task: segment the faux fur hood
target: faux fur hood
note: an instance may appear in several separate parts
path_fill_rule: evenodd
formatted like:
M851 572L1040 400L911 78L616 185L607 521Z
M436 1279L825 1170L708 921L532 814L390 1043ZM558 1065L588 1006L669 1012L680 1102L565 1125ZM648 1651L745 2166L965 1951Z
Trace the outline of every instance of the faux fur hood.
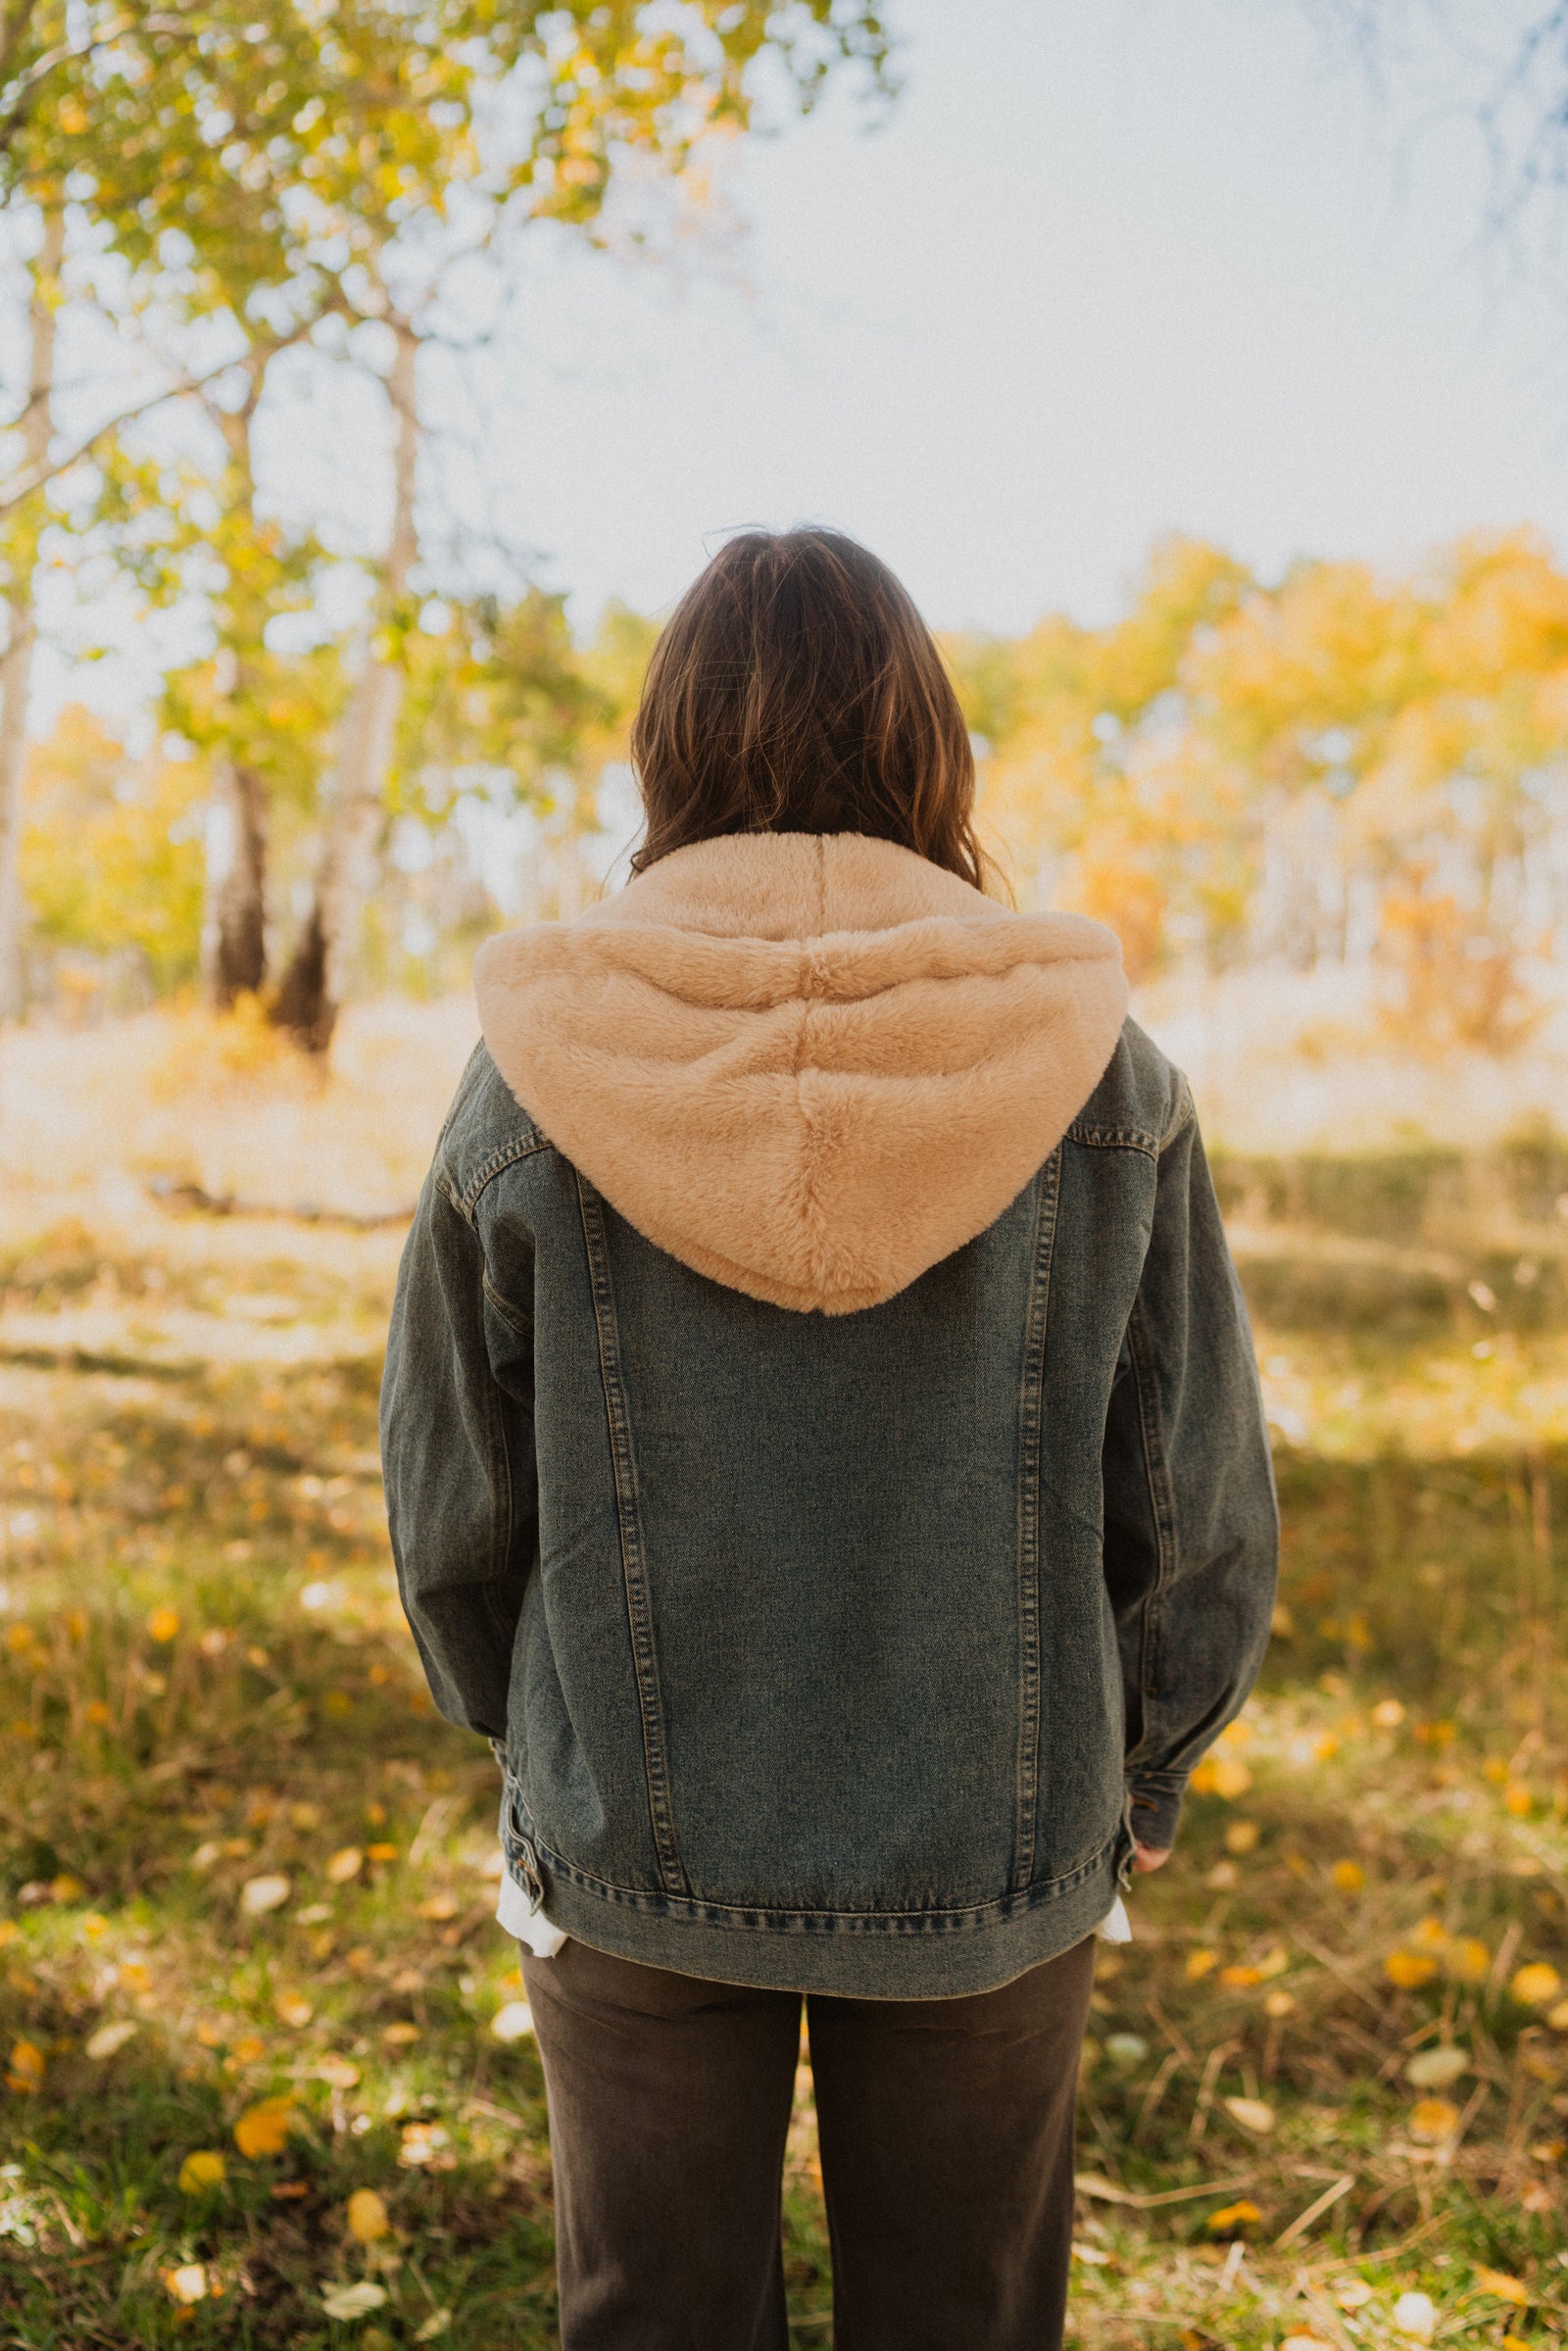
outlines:
M838 1314L882 1303L996 1220L1049 1155L1106 1068L1128 1002L1116 939L1102 926L1071 914L1013 915L945 870L897 846L867 837L762 833L712 840L675 852L576 920L515 931L486 943L475 965L483 1036L508 1086L548 1138L642 1235L692 1268L749 1296L791 1308Z

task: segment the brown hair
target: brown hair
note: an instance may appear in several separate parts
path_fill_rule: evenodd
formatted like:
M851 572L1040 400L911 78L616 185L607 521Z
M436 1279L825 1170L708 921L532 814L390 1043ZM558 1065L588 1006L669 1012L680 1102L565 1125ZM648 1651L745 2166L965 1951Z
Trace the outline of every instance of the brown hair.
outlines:
M640 872L676 849L710 838L751 832L859 833L896 842L983 889L992 870L973 829L974 764L967 728L936 644L906 591L880 561L845 534L821 527L746 533L728 541L679 602L654 649L631 737L631 755L647 814L647 833L631 863Z

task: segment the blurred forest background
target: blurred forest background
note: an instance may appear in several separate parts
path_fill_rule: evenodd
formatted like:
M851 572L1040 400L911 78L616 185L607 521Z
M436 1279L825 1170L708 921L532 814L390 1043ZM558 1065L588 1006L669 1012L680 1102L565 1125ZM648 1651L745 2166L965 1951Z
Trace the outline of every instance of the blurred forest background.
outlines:
M0 0L0 2314L14 2345L543 2345L553 2340L548 2135L521 1980L492 1919L498 1863L490 1759L432 1718L395 1600L374 1448L380 1351L402 1232L474 1024L466 985L474 946L501 924L570 915L622 876L638 823L626 732L661 615L612 602L585 620L495 494L496 358L541 239L685 271L722 249L722 158L842 92L880 121L900 106L901 53L864 0ZM1260 1694L1200 1769L1176 1863L1138 1891L1135 1944L1102 1958L1084 2082L1074 2334L1116 2351L1358 2351L1472 2341L1521 2351L1568 2332L1568 1732L1562 1710L1568 1429L1568 568L1528 517L1394 564L1311 558L1262 572L1197 535L1159 538L1113 616L943 638L977 745L985 825L1020 904L1079 906L1118 931L1143 1017L1193 1076L1255 1328L1286 1520L1283 1598ZM1527 123L1498 204L1548 202L1564 174L1560 16L1527 9L1503 101ZM828 2340L830 2267L805 2051L785 2199L793 2341ZM1392 5L1323 9L1378 59Z

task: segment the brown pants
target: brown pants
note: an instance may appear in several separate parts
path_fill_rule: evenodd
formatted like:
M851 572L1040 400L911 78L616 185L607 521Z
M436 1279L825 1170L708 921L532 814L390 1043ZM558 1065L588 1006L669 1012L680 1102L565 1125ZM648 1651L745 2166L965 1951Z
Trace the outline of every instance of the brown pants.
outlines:
M824 2189L832 2246L836 2351L1052 2351L1061 2340L1069 2270L1075 2081L1094 1972L1091 1938L993 1993L914 2003L810 1995L808 2009ZM546 2078L554 2161L562 2351L785 2351L787 2334L780 2236L781 2175L799 2047L801 1995L740 1987L635 1965L570 1940L553 1960L524 1959L524 1973Z

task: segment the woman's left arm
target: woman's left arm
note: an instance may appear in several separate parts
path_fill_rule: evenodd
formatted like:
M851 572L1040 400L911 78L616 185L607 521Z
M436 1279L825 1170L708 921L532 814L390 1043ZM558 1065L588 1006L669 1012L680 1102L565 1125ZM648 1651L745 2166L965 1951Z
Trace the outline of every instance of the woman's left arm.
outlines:
M381 1443L390 1534L403 1602L438 1710L448 1719L495 1739L505 1739L513 1643L537 1546L537 1497L531 1402L532 1333L500 1316L486 1298L484 1258L478 1233L444 1181L439 1158L424 1186L400 1268L381 1396Z

